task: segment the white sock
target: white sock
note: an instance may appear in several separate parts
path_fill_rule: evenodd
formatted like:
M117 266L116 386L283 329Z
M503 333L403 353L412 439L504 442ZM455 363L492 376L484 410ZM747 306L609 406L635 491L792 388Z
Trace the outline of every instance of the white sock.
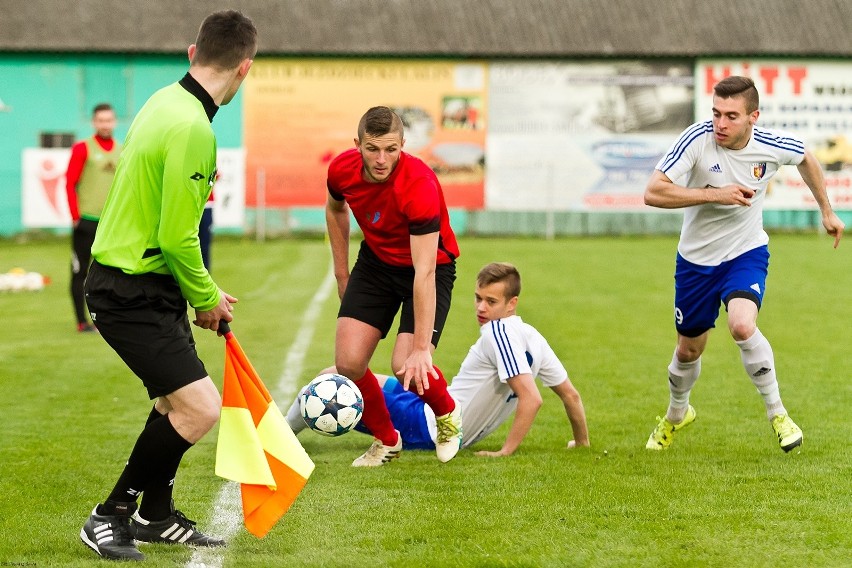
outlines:
M287 412L286 419L292 431L296 434L307 427L302 415L299 403L298 395Z
M670 401L666 416L669 421L674 424L680 423L684 418L689 405L690 392L699 376L701 368L701 357L691 362L682 362L678 360L676 351L668 368L669 378Z
M772 419L776 414L787 414L781 400L779 387L776 376L773 351L768 341L757 328L755 333L746 340L736 342L741 351L741 358L745 369L764 401L768 418Z

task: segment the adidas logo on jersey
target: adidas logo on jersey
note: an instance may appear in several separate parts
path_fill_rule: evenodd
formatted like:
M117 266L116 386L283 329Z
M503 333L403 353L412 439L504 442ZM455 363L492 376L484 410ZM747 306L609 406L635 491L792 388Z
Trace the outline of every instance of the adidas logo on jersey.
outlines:
M760 286L757 282L753 284L749 287L754 290L759 294L761 293Z
M721 173L722 171L720 165L717 163L708 169L712 173Z

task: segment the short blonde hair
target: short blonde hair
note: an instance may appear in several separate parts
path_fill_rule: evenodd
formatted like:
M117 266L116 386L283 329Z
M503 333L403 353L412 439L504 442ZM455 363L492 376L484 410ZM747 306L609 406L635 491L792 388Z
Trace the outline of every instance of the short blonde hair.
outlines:
M492 262L482 268L478 273L476 283L479 288L495 283L502 282L505 284L505 294L507 300L520 295L521 289L521 280L519 272L515 266L506 262Z

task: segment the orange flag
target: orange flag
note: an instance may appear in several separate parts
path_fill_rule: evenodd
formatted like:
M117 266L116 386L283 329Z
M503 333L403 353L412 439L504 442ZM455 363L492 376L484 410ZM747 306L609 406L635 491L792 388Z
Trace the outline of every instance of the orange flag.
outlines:
M265 536L292 504L306 483L315 465L302 447L229 328L220 324L220 329L226 337L226 354L223 391L223 405L218 436L215 475L241 483L244 522L247 530L259 538Z

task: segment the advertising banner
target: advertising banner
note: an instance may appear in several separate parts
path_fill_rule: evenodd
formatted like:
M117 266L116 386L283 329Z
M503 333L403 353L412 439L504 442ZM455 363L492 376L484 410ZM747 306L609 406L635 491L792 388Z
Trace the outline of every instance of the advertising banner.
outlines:
M745 75L753 79L760 95L760 113L757 125L765 128L786 131L804 140L806 146L823 165L830 202L837 209L852 209L852 64L845 62L829 62L802 60L747 60L715 59L699 61L696 67L695 113L698 119L711 118L713 87L719 80L731 75ZM817 208L811 193L795 167L783 167L770 183L765 202L765 209L801 210Z
M234 228L243 229L245 222L245 150L241 148L218 148L217 153L217 170L218 176L213 191L214 197L213 206L213 228Z
M25 148L22 153L22 225L28 228L50 228L71 227L71 221L66 192L65 174L70 156L70 149L57 149Z
M487 66L483 63L456 63L441 61L290 59L256 60L244 88L244 142L247 150L246 201L250 207L285 207L324 206L327 196L326 183L328 163L339 153L354 146L359 118L370 108L383 105L393 108L406 124L404 150L424 160L439 176L448 207L481 208L483 204Z
M22 226L29 228L70 228L71 221L67 198L65 175L71 151L66 149L25 148L22 153ZM245 173L245 150L221 148L217 152L217 164L219 176L214 187L214 227L229 228L243 228L245 215L244 187Z
M693 67L687 63L610 61L583 63L494 63L489 68L489 118L487 142L486 208L497 210L647 210L643 202L644 189L655 165L679 132L693 122Z

